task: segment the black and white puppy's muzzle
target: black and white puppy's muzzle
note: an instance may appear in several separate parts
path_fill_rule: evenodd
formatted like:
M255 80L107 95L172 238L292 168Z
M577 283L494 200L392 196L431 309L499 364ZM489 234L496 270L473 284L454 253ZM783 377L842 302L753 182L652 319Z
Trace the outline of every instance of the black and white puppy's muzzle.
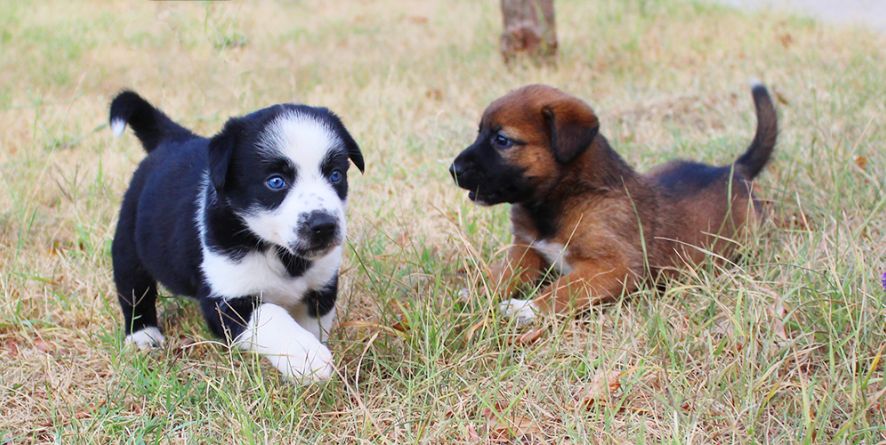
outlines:
M343 241L342 224L339 217L325 210L316 210L301 216L298 226L298 238L301 243L291 248L302 256L309 257L320 255L332 248L340 245Z

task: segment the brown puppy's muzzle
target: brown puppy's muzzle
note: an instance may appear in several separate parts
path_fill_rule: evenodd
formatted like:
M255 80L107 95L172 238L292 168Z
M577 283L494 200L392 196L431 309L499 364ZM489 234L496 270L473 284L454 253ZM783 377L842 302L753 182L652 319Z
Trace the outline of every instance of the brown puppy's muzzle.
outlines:
M464 151L454 160L449 169L450 174L457 185L462 188L468 190L475 190L480 184L482 177L475 162L469 158L470 147Z
M504 202L513 202L526 195L520 186L521 170L507 163L488 143L485 137L481 136L476 143L467 148L459 154L451 165L449 171L457 186L468 191L468 198L473 202L483 205L492 205Z

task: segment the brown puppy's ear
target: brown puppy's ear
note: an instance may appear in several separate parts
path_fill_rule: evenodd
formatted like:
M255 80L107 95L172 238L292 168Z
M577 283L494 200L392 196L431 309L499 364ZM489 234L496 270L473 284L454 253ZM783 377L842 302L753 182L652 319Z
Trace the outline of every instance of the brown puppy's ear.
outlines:
M558 162L563 164L571 162L588 148L599 130L599 122L591 107L579 99L570 97L555 101L543 107L542 112L550 137L550 146Z

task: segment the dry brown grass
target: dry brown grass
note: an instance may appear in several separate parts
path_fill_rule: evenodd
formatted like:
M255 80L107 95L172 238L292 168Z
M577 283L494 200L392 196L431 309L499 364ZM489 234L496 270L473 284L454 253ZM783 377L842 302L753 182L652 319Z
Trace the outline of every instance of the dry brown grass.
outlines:
M111 4L99 2L6 3L0 16L0 442L387 442L473 443L503 440L546 443L875 442L885 440L883 360L885 305L879 278L885 269L884 176L886 41L883 36L784 17L753 16L680 1L565 1L558 3L562 51L556 67L502 67L496 47L500 23L495 2L384 2L211 3L169 2ZM340 114L365 150L367 175L353 178L349 213L351 232L340 303L343 322L332 341L340 376L328 385L292 389L255 358L212 343L192 303L164 298L162 316L171 345L147 356L122 349L108 253L119 200L132 171L144 154L132 135L114 142L105 124L110 96L123 87L133 87L181 122L205 135L216 131L227 117L283 100L326 105ZM523 337L494 316L492 300L484 295L465 305L455 293L507 240L506 208L474 208L450 182L445 166L472 139L478 115L491 99L527 82L547 82L585 98L599 111L603 131L627 160L642 169L677 155L721 163L733 160L750 138L754 119L745 81L751 75L765 80L781 99L782 132L775 161L760 179L761 193L772 201L776 216L753 243L747 261L721 271L703 267L659 297L648 291L574 319L547 320L540 338Z

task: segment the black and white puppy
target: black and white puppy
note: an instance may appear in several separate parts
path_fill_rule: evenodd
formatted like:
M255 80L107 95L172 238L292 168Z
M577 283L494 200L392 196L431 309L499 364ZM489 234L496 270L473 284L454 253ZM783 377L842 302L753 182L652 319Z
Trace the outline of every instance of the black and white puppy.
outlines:
M324 108L290 104L275 105L228 121L220 132L208 140L180 126L134 92L124 90L110 105L110 126L118 136L129 124L148 153L137 169L123 201L112 249L114 277L125 322L126 342L144 348L161 346L165 339L159 330L155 305L158 281L172 293L197 298L211 332L239 347L259 353L269 360L285 377L302 383L328 379L333 372L331 352L324 344L334 321L339 269L346 230L345 213L349 159L363 172L364 162L359 147L336 115Z

